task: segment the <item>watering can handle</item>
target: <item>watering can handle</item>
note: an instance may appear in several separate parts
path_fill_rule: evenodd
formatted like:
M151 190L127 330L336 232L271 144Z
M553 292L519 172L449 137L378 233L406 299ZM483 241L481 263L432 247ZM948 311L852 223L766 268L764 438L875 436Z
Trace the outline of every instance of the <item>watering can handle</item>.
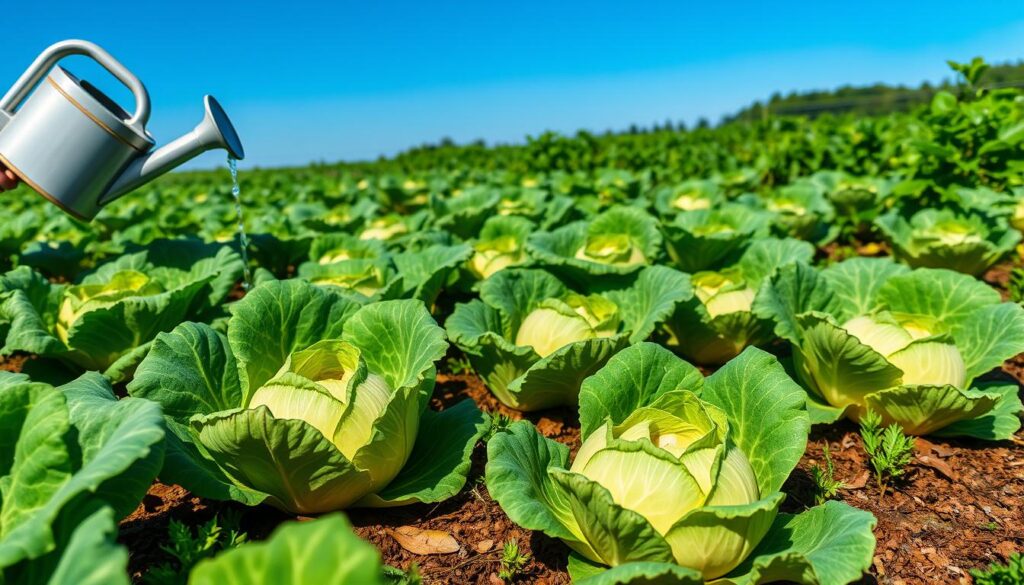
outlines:
M13 116L16 109L38 83L60 59L72 55L86 55L97 62L132 91L136 102L135 114L125 122L143 134L150 115L150 103L148 93L138 78L107 52L93 43L81 40L67 40L52 45L42 52L8 92L0 100L0 110Z

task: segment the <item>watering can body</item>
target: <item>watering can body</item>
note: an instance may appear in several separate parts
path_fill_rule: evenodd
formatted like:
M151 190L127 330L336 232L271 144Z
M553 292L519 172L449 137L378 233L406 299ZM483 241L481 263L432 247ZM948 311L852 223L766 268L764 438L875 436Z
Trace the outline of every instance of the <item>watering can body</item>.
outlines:
M86 41L63 41L45 50L0 101L0 162L34 190L76 218L88 221L106 204L201 153L214 148L224 148L236 159L244 158L244 151L230 120L213 97L205 96L205 117L191 132L154 151L155 142L145 127L150 115L149 95L141 82L119 62L99 47ZM132 91L136 102L134 114L130 114L88 82L80 79L55 63L68 55L86 55L99 63Z

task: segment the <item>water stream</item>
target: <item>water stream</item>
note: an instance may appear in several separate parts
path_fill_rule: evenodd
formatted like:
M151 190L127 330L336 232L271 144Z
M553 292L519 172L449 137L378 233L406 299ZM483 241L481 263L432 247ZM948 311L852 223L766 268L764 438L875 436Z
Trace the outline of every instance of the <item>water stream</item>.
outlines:
M249 267L248 250L248 240L245 229L243 211L240 199L240 187L238 179L237 161L230 155L228 157L228 163L233 183L232 188L232 195L234 199L237 219L237 230L239 241L239 246L243 264L243 289L248 292L251 287L251 272Z

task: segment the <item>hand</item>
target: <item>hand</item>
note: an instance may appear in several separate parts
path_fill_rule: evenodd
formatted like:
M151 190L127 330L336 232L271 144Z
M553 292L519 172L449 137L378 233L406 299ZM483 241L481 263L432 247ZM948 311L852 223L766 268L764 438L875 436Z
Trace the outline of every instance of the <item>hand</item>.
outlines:
M17 187L19 180L16 175L1 164L0 165L0 192L7 190L11 190Z

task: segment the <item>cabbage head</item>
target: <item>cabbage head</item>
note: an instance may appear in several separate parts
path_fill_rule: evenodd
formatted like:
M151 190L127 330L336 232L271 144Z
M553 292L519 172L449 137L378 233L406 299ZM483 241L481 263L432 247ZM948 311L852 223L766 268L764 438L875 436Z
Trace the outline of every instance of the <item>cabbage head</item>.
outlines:
M205 325L186 323L159 337L128 388L129 394L161 403L170 432L170 455L160 477L205 497L236 500L249 505L265 503L296 514L315 514L357 506L379 507L440 501L454 495L465 482L471 450L486 427L486 419L468 399L439 413L427 408L435 378L435 365L447 350L444 334L418 300L383 301L362 306L354 300L300 280L263 282L233 306L226 337Z
M724 197L717 183L712 180L696 179L698 180L688 180L675 185L670 185L659 188L654 194L654 207L662 217L668 218L680 213L704 210L710 210L720 205Z
M467 244L449 246L441 244L429 245L421 249L393 252L387 250L377 241L362 241L348 237L325 240L338 244L332 247L322 246L316 240L311 247L311 259L299 266L298 276L320 286L335 289L341 294L351 296L361 301L408 298L419 299L428 306L432 306L449 280L455 276L459 267L473 252Z
M524 265L529 261L525 247L527 238L534 229L534 224L526 218L517 216L498 216L487 219L473 245L473 254L465 266L475 282L485 280L502 269Z
M754 241L745 251L736 264L718 271L706 271L693 274L690 279L694 294L679 304L662 328L665 334L664 344L693 362L704 365L720 365L737 356L745 347L769 342L773 339L772 322L753 313L752 308L763 280L784 264L798 261L811 262L815 250L809 243L791 239L762 238Z
M943 269L910 269L886 259L858 258L838 263L819 271L799 262L782 268L765 285L765 291L755 302L754 313L774 320L776 334L792 343L794 367L801 383L810 391L809 406L815 422L830 422L844 415L857 419L868 409L878 412L887 423L899 423L907 433L916 435L967 436L993 440L1009 438L1021 426L1017 415L1022 409L1015 383L978 379L1024 349L1024 306L1003 302L996 290L970 276Z
M588 221L578 221L552 231L535 233L528 239L527 248L537 265L546 269L565 281L581 286L591 286L604 277L614 277L632 275L645 266L653 264L661 253L662 237L658 229L656 219L639 208L619 206L611 208Z
M649 582L702 583L724 577L731 583L757 582L771 565L771 580L796 580L830 566L842 566L827 583L848 583L870 566L874 546L872 514L833 501L795 516L778 512L784 497L780 488L803 454L810 426L802 392L773 357L752 347L706 380L696 369L656 344L642 343L623 350L584 383L579 396L582 444L571 462L566 446L543 437L530 422L517 422L488 442L487 489L516 524L564 541L572 551L568 567L575 583L624 583L643 575Z
M674 266L686 272L723 268L736 262L747 247L755 238L768 235L768 215L760 211L740 204L727 204L718 208L689 211L676 215L673 221L663 223L660 227L665 238L666 248Z
M75 284L55 284L24 266L0 276L0 338L5 338L2 354L23 351L58 360L73 370L97 370L117 382L127 378L145 354L155 336L185 320L210 320L218 316L220 305L241 276L242 263L238 254L227 247L209 246L185 240L155 243L143 251L126 255L102 265Z
M824 186L810 179L804 179L763 194L747 194L740 197L739 201L768 213L772 220L773 232L782 237L791 237L820 245L825 244L835 239L839 231L835 221L835 210L825 193Z
M581 380L605 364L611 356L631 342L646 339L683 299L691 295L685 275L666 267L646 267L631 282L592 292L576 292L546 271L531 269L507 269L497 273L480 285L480 298L458 305L446 324L450 340L465 353L474 369L503 404L518 410L530 411L562 405L575 405Z
M1012 229L1001 219L988 219L976 214L960 214L950 209L924 209L912 215L908 220L895 209L877 219L876 225L892 247L895 258L913 267L944 268L978 276L1009 255L1021 240L1021 233Z

